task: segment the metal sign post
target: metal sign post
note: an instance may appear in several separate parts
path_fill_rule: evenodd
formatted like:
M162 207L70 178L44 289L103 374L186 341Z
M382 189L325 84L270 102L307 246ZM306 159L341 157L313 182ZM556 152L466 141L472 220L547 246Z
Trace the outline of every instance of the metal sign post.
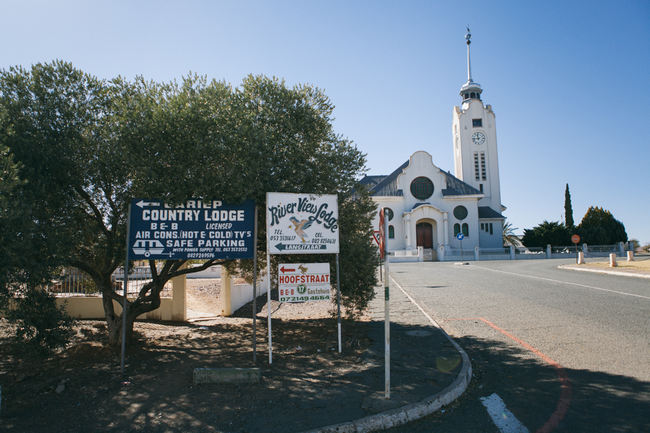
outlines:
M271 309L271 264L270 255L268 251L268 240L267 243L267 268L268 272L267 277L268 282L267 289L267 303L268 325L268 336L269 364L272 365L272 332Z
M341 304L340 273L339 258L339 254L336 254L336 264L337 286L337 303L338 325L338 352L342 354L342 346L341 323Z
M580 263L579 262L579 257L578 250L577 246L580 241L580 237L578 234L574 234L573 236L572 234L571 240L574 244L575 245L576 259L576 264Z
M385 276L384 280L385 296L385 399L390 399L390 321L389 298L389 264L388 243L385 238L386 234L388 231L388 218L387 211L384 207L382 215L384 215L383 221L385 226L382 234L384 238L383 241L385 264Z
M124 272L124 287L122 313L122 322L121 345L121 361L120 366L121 376L124 377L125 363L125 351L126 329L127 296L128 290L128 277L129 255L130 247L129 243L130 237L131 215L131 204L129 204L127 214L126 250L126 254Z
M463 252L462 241L464 238L464 234L461 232L459 232L456 236L456 237L460 242L461 261L462 263L463 259Z
M256 307L257 289L257 241L258 219L258 212L257 207L255 207L254 216L254 227L253 254L253 318L253 364L256 364L256 313L257 305Z
M198 259L203 260L226 259L246 259L255 258L254 243L256 232L254 221L255 203L251 199L236 205L227 204L219 200L207 200L193 199L176 206L166 204L159 200L136 198L131 201L128 208L126 243L126 255L124 273L124 295L122 311L122 345L121 370L124 375L126 328L129 260L179 260Z
M268 288L267 292L269 345L269 364L272 364L272 334L271 311L271 255L286 254L337 254L337 281L341 281L338 266L339 242L339 230L338 197L332 194L290 193L266 192L266 236L268 272ZM338 327L339 353L341 351L340 287L340 286L338 282L338 308L339 312Z

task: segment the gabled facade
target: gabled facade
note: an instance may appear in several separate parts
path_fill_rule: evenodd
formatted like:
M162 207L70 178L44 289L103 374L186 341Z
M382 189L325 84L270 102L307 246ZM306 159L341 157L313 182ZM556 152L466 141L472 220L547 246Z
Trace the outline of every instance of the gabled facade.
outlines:
M362 181L368 188L379 209L389 208L388 249L399 255L410 255L420 247L425 251L424 258L435 259L454 249L473 250L475 247L486 248L501 248L504 218L501 213L506 209L501 203L495 117L491 106L483 104L481 99L482 87L471 79L470 50L471 36L468 29L467 38L468 71L467 81L461 88L460 93L462 101L460 107L454 107L452 126L455 176L433 164L432 156L424 151L415 152L409 159L392 173L384 176L366 176ZM379 219L378 215L374 224L378 229ZM462 241L457 238L459 233L463 234Z

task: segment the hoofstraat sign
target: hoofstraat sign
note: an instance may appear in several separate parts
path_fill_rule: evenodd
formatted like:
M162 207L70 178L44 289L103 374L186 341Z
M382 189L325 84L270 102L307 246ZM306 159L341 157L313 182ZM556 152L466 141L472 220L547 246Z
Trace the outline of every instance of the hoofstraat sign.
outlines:
M266 213L268 250L270 254L334 254L339 253L339 228L337 195L329 195L297 194L291 193L267 193L267 209Z
M228 205L220 201L190 200L180 206L169 206L158 200L144 199L134 199L131 204L129 243L129 260L150 259L240 259L253 257L254 201L247 201L239 205Z
M278 280L279 302L297 302L329 300L331 288L329 263L295 263L291 264L279 264Z

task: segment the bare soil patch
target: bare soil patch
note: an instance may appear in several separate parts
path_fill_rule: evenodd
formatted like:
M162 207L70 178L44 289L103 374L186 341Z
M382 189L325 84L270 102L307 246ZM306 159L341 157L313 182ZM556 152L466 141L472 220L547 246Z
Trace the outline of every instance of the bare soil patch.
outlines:
M120 376L120 353L106 346L106 328L102 321L78 321L74 340L65 350L44 359L24 352L9 343L10 326L4 321L0 322L0 384L2 388L2 411L0 417L0 430L11 432L175 432L188 431L211 432L283 432L300 431L365 415L362 410L347 403L346 386L356 382L367 366L361 362L361 354L369 345L367 320L343 321L344 349L342 355L337 352L337 326L330 314L330 303L281 304L272 301L273 321L273 365L268 364L265 296L258 298L257 343L257 363L253 364L251 304L247 305L234 317L186 323L136 322L136 341L128 343L126 377ZM260 366L263 376L262 383L254 385L192 385L192 371L198 367L247 367ZM217 287L197 284L202 288L196 291L206 304ZM370 392L360 383L354 393Z
M219 316L221 312L220 296L221 292L221 279L188 279L186 281L186 291L187 315L188 319L193 319Z

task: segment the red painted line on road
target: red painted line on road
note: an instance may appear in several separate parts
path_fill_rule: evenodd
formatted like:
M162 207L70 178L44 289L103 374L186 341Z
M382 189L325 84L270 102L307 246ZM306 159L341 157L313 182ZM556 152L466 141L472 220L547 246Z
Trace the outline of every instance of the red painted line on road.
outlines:
M572 392L569 379L563 367L558 363L537 349L503 329L497 326L485 318L479 318L477 319L506 336L533 353L547 363L555 368L561 384L561 394L555 411L542 427L540 427L535 433L548 433L554 430L567 413L570 404ZM476 319L458 319L456 320L477 320Z

